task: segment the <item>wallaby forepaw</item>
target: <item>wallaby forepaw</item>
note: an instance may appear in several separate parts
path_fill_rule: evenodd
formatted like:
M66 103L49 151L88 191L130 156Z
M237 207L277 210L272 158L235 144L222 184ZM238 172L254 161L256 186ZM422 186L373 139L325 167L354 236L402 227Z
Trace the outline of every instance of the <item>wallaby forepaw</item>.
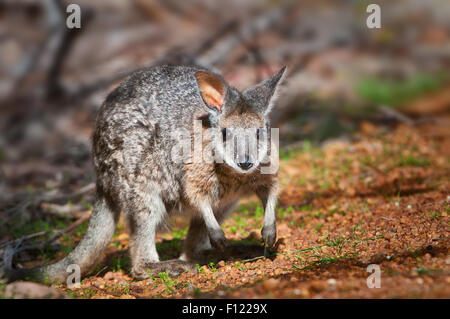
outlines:
M262 239L266 246L271 247L275 244L276 236L276 226L274 223L273 225L265 226L263 228L261 232L262 236Z
M225 251L227 244L227 240L224 233L222 229L217 229L219 230L214 230L209 232L209 236L211 245L215 248L221 251Z

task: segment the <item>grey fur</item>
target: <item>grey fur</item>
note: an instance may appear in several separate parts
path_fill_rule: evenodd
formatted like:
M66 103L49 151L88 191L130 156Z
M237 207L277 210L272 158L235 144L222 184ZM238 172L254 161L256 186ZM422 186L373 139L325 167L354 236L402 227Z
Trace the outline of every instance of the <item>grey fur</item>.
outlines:
M275 204L277 196L278 183L276 174L260 174L261 159L255 159L255 165L248 171L241 170L234 163L232 157L219 150L216 138L223 128L235 129L252 127L269 129L270 125L267 116L274 93L285 68L270 79L242 93L230 86L218 75L208 70L195 67L166 65L142 70L133 74L107 97L98 115L93 140L94 162L97 174L97 201L87 232L79 245L66 257L55 264L36 269L11 271L8 276L15 279L27 276L39 280L61 281L67 278L66 267L73 263L80 265L82 274L86 274L99 258L112 236L120 211L124 214L129 226L130 236L130 249L133 276L140 279L149 277L149 272L164 271L175 274L190 268L191 263L199 261L202 250L213 248L223 250L227 241L219 224L232 209L240 197L255 193L261 198L265 209L263 240L269 245L273 245L276 237L275 218ZM171 133L175 130L186 130L192 133L192 122L202 119L204 128L211 128L213 135L202 143L223 157L224 163L186 163L173 161L171 152L177 142ZM155 235L158 228L170 214L181 212L192 216L191 225L180 261L176 263L159 261L155 243ZM195 75L199 71L207 72L219 78L226 87L225 101L222 112L209 108L204 102Z

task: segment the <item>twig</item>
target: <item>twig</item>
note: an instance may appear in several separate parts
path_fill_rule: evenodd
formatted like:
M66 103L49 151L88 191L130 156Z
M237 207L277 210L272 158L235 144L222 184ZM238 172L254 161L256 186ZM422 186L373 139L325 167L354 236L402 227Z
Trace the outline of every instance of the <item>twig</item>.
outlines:
M43 202L42 202L40 206L44 213L64 218L77 218L76 213L81 211L85 208L84 207L83 205L60 205L51 203Z
M9 245L16 244L20 241L22 241L32 239L36 237L39 237L47 234L51 231L49 230L45 230L43 231L42 231L27 235L21 237L21 238L10 241L8 241L6 240L1 243L0 244L0 249Z
M254 257L249 259L242 260L241 263L245 263L255 261L261 259L268 258L265 256L256 256L258 257Z
M380 218L386 220L391 221L397 221L399 220L395 218L383 217L385 216L382 217Z
M199 56L203 54L213 47L213 46L218 40L231 31L236 28L238 23L236 19L232 19L232 20L226 22L213 33L209 36L203 41L194 49L192 50L190 54L194 56Z
M415 121L411 119L405 115L394 109L389 107L384 106L380 106L379 105L378 110L386 116L391 119L393 119L399 122L405 123L409 125L416 125Z
M44 193L40 195L30 199L26 200L21 200L19 204L12 207L3 211L5 212L3 213L10 214L18 209L19 206L23 210L30 206L34 206L38 205L42 202L62 201L75 198L85 194L95 189L95 183L91 183L72 193L66 194L60 194L53 191Z
M224 60L231 50L241 43L247 41L255 36L271 27L278 22L282 20L283 17L292 7L295 1L289 1L289 2L261 16L256 18L245 24L236 32L227 37L217 45L215 46L204 55L198 59L199 64L204 65L215 65L219 62Z
M95 189L95 183L91 183L87 185L76 191L72 193L66 194L61 194L45 193L40 196L39 196L32 201L34 204L38 204L44 201L61 201L71 199L85 194Z
M54 233L51 237L37 245L29 245L21 246L23 241L27 239L36 237L43 234L39 233L32 234L28 236L24 236L19 239L15 247L11 249L11 243L7 249L8 253L8 257L5 257L5 264L7 259L11 257L11 265L12 263L12 258L18 253L27 250L43 250L47 246L52 243L64 234L68 233L89 219L90 215L90 210L77 220L67 227L63 229L54 231Z
M374 170L377 173L384 176L388 176L389 175L377 167L375 167L377 166L371 163L363 163L363 165L365 165L370 168Z

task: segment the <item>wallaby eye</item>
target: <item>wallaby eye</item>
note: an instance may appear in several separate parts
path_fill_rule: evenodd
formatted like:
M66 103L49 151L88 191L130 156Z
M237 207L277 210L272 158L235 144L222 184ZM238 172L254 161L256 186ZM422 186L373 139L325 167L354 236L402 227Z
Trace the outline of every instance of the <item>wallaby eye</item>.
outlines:
M222 133L223 141L225 141L231 137L231 131L229 129L225 128L223 130L222 128Z

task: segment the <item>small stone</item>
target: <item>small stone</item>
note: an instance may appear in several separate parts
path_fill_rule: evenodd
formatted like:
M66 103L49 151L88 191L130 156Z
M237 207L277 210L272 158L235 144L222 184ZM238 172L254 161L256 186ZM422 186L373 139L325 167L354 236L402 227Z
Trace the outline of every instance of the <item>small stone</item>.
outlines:
M350 196L354 196L356 194L356 190L352 187L349 187L347 190L347 194Z
M318 281L314 281L312 282L310 287L313 292L319 292L323 290L324 288L324 286L322 282Z
M269 279L263 282L263 287L267 290L272 290L276 289L279 284L279 280L272 278Z
M28 298L47 299L64 299L68 298L65 293L55 288L49 287L35 283L31 282L15 282L6 286L4 294L5 298L24 299Z
M224 267L225 265L225 261L221 260L222 261L219 261L217 265L220 267Z
M202 269L203 273L207 274L211 273L211 271L209 267L205 266L203 266Z
M114 273L110 271L106 273L103 278L106 280L112 280L114 277Z
M337 281L335 280L337 279L331 278L327 280L327 283L330 285L336 285Z
M305 288L301 289L302 295L302 296L306 298L310 297L310 291L309 293L308 289Z

